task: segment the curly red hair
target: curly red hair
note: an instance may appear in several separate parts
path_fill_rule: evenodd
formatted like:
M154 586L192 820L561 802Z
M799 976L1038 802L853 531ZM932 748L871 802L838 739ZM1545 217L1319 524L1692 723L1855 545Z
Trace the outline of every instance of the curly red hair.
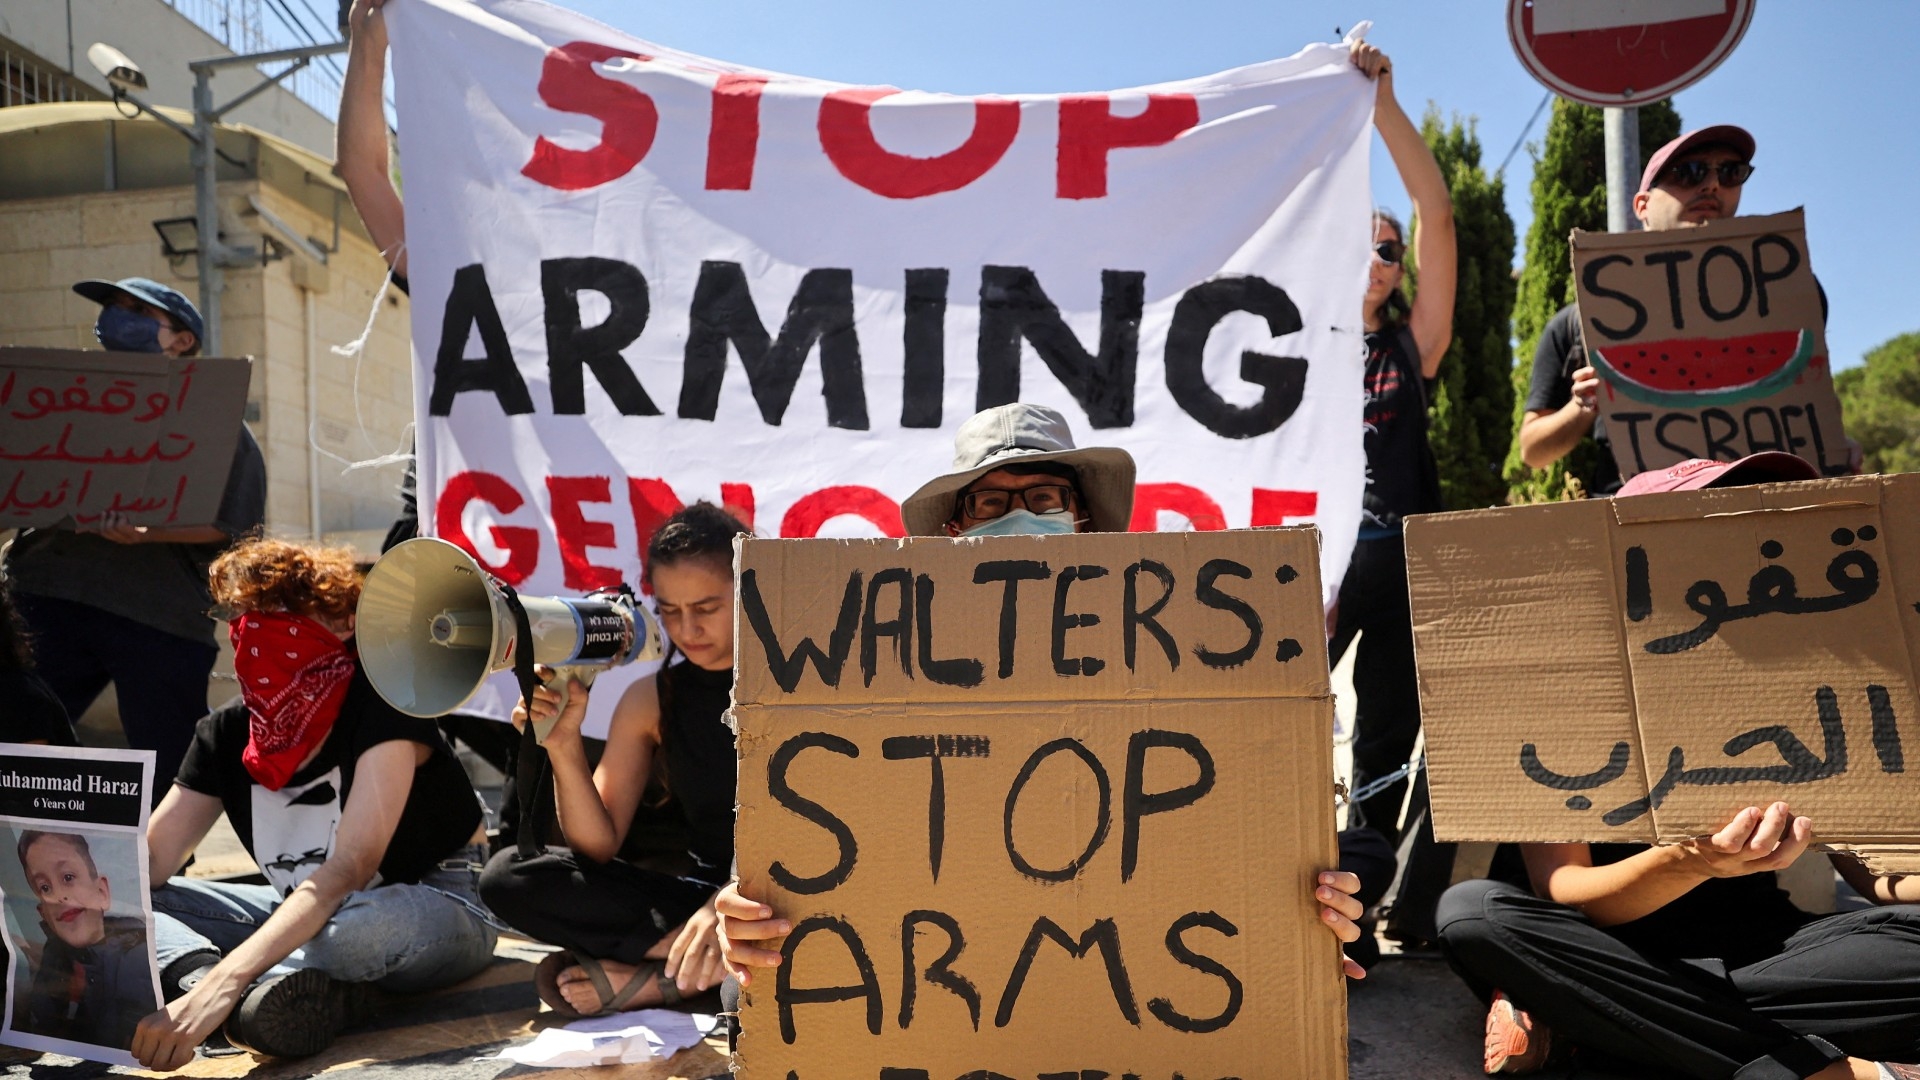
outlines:
M209 570L210 587L216 603L230 612L282 610L315 618L343 621L354 613L362 583L350 549L321 547L265 538L244 540L219 556Z

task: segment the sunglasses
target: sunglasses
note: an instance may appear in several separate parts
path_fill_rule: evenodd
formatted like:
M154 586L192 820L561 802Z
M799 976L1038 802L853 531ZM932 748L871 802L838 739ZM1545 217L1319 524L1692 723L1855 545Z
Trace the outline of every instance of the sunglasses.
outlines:
M1399 264L1405 252L1405 245L1397 241L1388 240L1375 243L1372 247L1373 257L1385 265L1392 266Z
M1700 160L1691 160L1669 166L1662 174L1662 179L1686 188L1693 188L1702 185L1710 173L1715 174L1720 186L1730 188L1740 187L1754 173L1754 166L1744 161L1724 161L1716 166Z

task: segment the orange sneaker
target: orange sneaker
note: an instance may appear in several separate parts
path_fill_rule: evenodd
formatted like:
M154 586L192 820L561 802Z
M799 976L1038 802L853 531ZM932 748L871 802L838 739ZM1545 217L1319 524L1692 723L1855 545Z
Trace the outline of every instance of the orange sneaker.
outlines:
M1515 1006L1503 992L1496 991L1486 1020L1483 1068L1486 1075L1514 1075L1538 1072L1546 1066L1552 1049L1551 1030L1537 1023L1524 1011Z

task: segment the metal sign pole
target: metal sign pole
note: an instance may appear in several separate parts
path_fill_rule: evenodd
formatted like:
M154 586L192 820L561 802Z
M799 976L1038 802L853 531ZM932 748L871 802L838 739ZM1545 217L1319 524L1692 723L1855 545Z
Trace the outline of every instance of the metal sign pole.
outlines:
M1608 232L1615 233L1636 231L1642 227L1633 209L1633 199L1637 191L1641 167L1637 107L1608 107L1603 110L1607 183Z

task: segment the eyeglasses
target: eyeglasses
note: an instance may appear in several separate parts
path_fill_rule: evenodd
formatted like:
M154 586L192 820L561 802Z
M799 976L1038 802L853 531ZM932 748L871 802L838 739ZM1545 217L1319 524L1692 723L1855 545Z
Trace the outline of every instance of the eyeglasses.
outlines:
M1038 514L1069 509L1076 490L1069 484L1042 484L1020 489L975 488L960 496L960 508L966 517L976 520L988 520L1002 517L1011 510L1016 501L1028 511Z
M1754 173L1754 166L1747 162L1730 160L1721 162L1717 165L1701 160L1690 160L1668 166L1662 175L1662 182L1671 182L1685 188L1693 188L1702 185L1710 173L1715 174L1720 186L1730 188L1740 187Z
M1398 265L1404 255L1405 245L1397 241L1388 240L1375 243L1372 248L1373 257L1384 265L1391 266Z

